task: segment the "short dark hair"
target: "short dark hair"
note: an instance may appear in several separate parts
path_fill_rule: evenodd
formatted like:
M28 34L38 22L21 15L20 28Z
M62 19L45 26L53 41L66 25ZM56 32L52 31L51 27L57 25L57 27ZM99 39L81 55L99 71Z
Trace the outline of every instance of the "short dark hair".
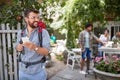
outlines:
M109 30L107 29L105 29L104 32L107 31L109 34Z
M30 15L28 14L32 12L38 14L40 12L38 10L32 9L26 9L24 12L24 16L27 17Z
M89 23L88 22L85 26L85 30L86 29L89 27L93 27L93 24Z

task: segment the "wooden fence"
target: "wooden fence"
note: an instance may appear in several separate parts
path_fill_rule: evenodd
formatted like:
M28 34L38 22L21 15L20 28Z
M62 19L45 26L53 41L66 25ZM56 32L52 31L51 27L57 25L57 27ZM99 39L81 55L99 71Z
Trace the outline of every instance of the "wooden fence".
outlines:
M17 29L14 29L14 27L11 28L9 25L10 24L1 24L0 27L0 80L18 80L18 66L17 57L17 53L15 49L16 36L17 36L18 29L20 29L20 24L17 25Z

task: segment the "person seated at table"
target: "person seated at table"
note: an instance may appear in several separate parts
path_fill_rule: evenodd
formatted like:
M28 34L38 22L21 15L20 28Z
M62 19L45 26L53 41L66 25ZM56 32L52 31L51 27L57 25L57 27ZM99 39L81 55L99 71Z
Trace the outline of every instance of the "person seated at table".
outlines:
M99 40L101 40L103 43L100 42L100 43L98 44L98 48L99 48L105 45L104 44L107 44L108 41L110 40L110 36L109 36L109 30L107 29L104 31L104 34L101 34ZM98 55L99 57L103 57L103 52L102 51L99 51ZM105 43L103 44L103 43Z
M83 69L85 61L86 59L87 61L86 60L87 64L87 71L89 74L90 70L90 64L92 49L92 45L93 39L97 40L97 41L102 43L104 42L100 41L98 37L96 37L92 31L93 25L89 23L88 22L85 26L85 31L84 29L81 33L80 31L79 38L79 45L82 51L82 55L81 53L82 58L80 64L80 73L82 74L86 74L85 70L84 72Z
M115 39L120 40L120 32L116 32L116 33L112 38L112 40L117 40Z

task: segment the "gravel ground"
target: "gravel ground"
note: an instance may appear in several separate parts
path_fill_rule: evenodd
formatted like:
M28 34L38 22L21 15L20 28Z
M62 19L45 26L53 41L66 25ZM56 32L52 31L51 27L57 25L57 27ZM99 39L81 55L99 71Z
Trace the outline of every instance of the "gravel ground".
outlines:
M52 66L48 68L46 68L47 72L48 80L52 77L57 73L65 68L65 65L63 61L60 61L56 59L52 59Z

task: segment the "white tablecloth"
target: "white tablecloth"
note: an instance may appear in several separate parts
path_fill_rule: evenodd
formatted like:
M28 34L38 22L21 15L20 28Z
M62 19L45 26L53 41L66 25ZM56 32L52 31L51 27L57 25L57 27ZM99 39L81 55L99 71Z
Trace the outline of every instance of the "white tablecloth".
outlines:
M113 54L115 53L120 54L120 49L118 48L105 47L104 46L97 49L100 51L103 51L105 53L112 53L110 54L114 53Z
M81 48L73 48L72 51L74 52L78 52L76 53L81 52Z

